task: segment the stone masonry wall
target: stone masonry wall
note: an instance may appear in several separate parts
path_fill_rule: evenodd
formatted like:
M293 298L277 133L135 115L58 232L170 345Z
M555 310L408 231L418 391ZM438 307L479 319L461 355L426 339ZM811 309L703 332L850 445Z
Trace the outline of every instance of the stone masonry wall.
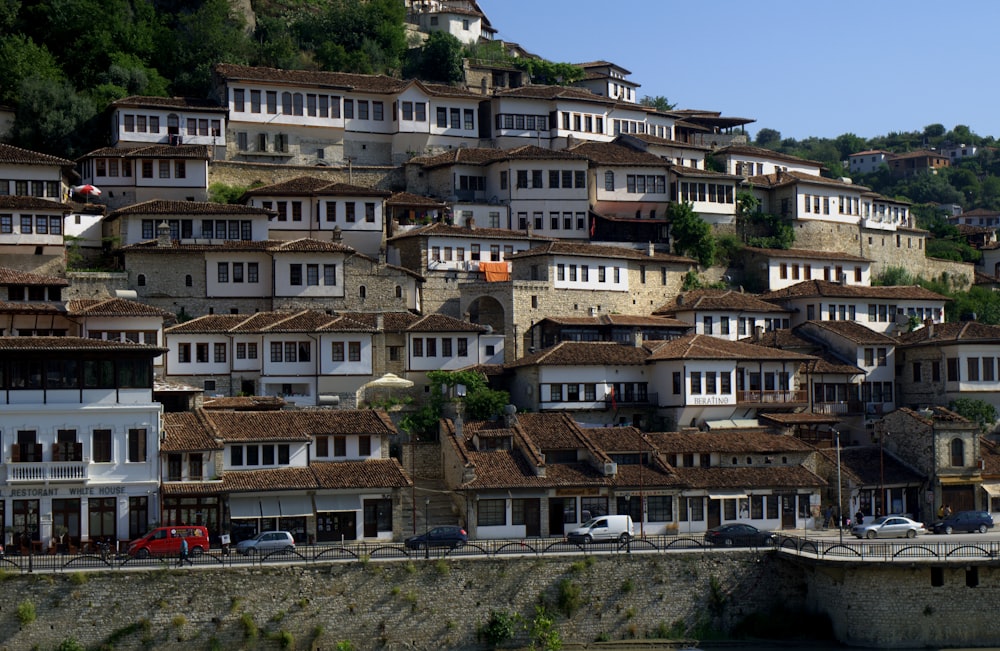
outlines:
M676 625L683 631L703 626L726 629L752 612L766 610L779 602L798 603L805 597L802 570L769 554L737 553L634 554L491 560L424 560L420 555L412 560L230 570L194 569L9 576L4 580L8 597L0 606L0 637L3 649L54 648L71 637L90 649L112 640L115 649L279 649L275 636L286 630L295 640L289 648L333 649L339 641L350 641L358 651L385 648L436 649L490 649L476 639L476 629L486 621L491 610L517 614L530 624L540 599L556 610L562 581L580 589L580 601L571 615L556 614L555 625L564 642L589 643L605 635L608 639L643 638ZM35 605L37 620L22 626L17 615L18 605L26 600ZM525 646L530 642L521 624L512 646Z
M371 166L335 167L256 163L246 163L231 161L213 161L209 168L209 184L218 183L235 186L248 187L256 185L268 185L303 176L329 179L331 183L348 183L358 186L375 188L383 190L396 191L404 189L405 185L401 167Z

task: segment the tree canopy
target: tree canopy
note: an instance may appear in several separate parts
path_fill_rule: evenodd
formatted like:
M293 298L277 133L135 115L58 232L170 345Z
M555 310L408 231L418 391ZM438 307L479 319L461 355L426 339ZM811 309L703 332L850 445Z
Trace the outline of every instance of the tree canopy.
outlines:
M670 204L667 211L668 218L671 224L670 231L674 252L679 255L687 255L694 258L703 266L709 266L714 262L716 244L711 231L711 226L700 218L694 211L690 203L683 202Z

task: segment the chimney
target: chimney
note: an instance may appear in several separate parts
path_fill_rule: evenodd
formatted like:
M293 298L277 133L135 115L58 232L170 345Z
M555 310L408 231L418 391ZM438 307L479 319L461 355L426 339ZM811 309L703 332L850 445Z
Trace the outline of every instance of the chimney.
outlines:
M643 332L640 327L633 330L633 340L635 348L642 348L644 341L644 336Z
M517 420L516 413L517 409L515 405L509 404L504 406L503 411L503 422L505 428L510 429L517 425Z
M676 301L678 306L683 306L685 302L685 295L680 293L677 297Z
M476 226L474 217L469 217L466 223L466 227L470 230L475 230Z
M934 338L935 334L935 324L932 318L928 318L926 321L926 326L928 331L927 336L928 339Z
M332 241L336 242L340 242L342 239L342 232L339 226L336 226L331 233L331 237Z
M165 220L157 226L157 247L170 247L172 244L169 225Z
M653 242L648 242L648 256L652 257L655 253L655 246Z
M384 330L384 314L380 312L376 314L376 328L377 332L382 333Z
M460 412L456 414L456 415L453 421L454 427L454 436L460 440L464 438L464 423Z
M755 325L754 329L753 342L758 343L762 340L763 326Z

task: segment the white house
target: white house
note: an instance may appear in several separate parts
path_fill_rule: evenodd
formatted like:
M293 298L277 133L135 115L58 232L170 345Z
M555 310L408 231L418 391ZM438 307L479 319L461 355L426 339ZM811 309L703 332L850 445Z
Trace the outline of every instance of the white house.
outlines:
M127 148L157 144L180 145L181 144L209 146L213 157L224 154L226 146L226 129L227 109L213 100L185 97L174 97L130 96L111 102L111 141L114 146Z
M584 78L574 83L575 86L585 88L598 95L629 103L638 103L636 91L640 85L628 78L632 73L628 70L611 62L603 61L594 61L574 65L584 70Z
M754 295L730 290L701 289L681 293L671 302L655 310L653 314L674 317L693 326L695 334L704 334L734 341L754 335L759 327L763 332L789 327L789 312L780 306L760 299Z
M884 150L867 150L850 154L848 158L849 164L849 171L853 174L866 174L875 172L884 166L888 169L888 160L892 157L892 153Z
M78 160L83 182L97 186L102 192L101 196L93 200L113 210L148 201L157 200L204 202L208 200L208 168L212 155L210 146L194 144L162 145L152 144L100 148L90 152Z
M794 172L819 177L824 167L822 163L800 158L764 148L743 144L730 144L713 152L713 156L724 163L726 173L743 177L749 177L775 174L779 172Z

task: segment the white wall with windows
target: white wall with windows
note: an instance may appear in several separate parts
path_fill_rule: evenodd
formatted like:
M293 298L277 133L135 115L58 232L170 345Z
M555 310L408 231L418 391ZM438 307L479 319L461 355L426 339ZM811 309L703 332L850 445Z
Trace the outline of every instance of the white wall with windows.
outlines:
M343 111L344 93L330 89L261 84L234 80L229 83L228 94L228 104L231 128L245 128L254 125L284 124L334 128L345 128L345 117Z
M347 460L358 461L368 459L382 459L383 445L382 437L364 434L352 435L314 435L313 440L312 459L318 461L343 461Z
M596 201L607 201L633 202L640 201L667 202L669 198L669 182L666 168L610 166L598 166L593 169Z
M321 339L321 357L319 361L319 372L324 375L371 375L373 371L373 348L372 335L368 333L347 333L324 334Z
M47 211L36 208L26 208L24 209L0 209L0 245L11 245L62 246L64 242L63 230L65 213L60 210Z
M605 409L611 403L613 393L615 403L623 405L645 404L649 401L650 393L656 391L650 387L651 369L645 366L625 366L614 368L603 366L540 366L537 371L538 385L533 392L538 397L537 408L543 410Z
M830 187L808 184L798 184L796 191L796 218L801 219L819 220L845 224L856 224L860 221L861 211L861 197L859 191L836 187Z
M231 367L233 372L260 372L263 362L262 337L256 333L252 335L236 335L231 337L232 356Z
M628 291L628 267L626 262L620 260L575 256L554 256L549 272L552 285L555 289L575 289L613 291Z
M481 363L478 337L476 333L462 332L455 333L441 332L414 333L407 333L408 361L408 369L413 371L456 370Z
M555 125L550 122L551 104L547 100L502 96L493 100L492 111L494 118L493 133L498 142L498 146L509 148L531 143L547 148Z
M225 131L226 115L220 111L202 111L154 106L119 106L114 109L111 116L112 144L130 145L153 144L191 144L217 146L225 146Z
M230 338L224 334L198 333L183 333L169 334L165 334L165 345L169 350L166 356L165 374L170 375L224 375L229 373L231 359Z
M343 254L298 254L294 255L274 255L274 296L279 297L344 297L344 280L343 276L344 258Z
M844 260L819 260L814 257L803 257L799 258L789 257L772 257L767 260L767 270L768 288L773 291L781 289L809 280L822 280L849 285L871 286L870 262L850 259Z
M247 441L227 443L223 452L223 471L250 470L287 467L306 467L308 463L308 447L301 441L287 442L276 441L254 442Z
M429 236L427 243L427 270L458 270L477 271L481 262L503 262L511 255L528 249L528 243L523 240L485 238L459 238L451 236Z
M229 251L231 252L209 252L205 254L206 296L210 298L217 297L271 297L272 284L271 257L263 253Z

